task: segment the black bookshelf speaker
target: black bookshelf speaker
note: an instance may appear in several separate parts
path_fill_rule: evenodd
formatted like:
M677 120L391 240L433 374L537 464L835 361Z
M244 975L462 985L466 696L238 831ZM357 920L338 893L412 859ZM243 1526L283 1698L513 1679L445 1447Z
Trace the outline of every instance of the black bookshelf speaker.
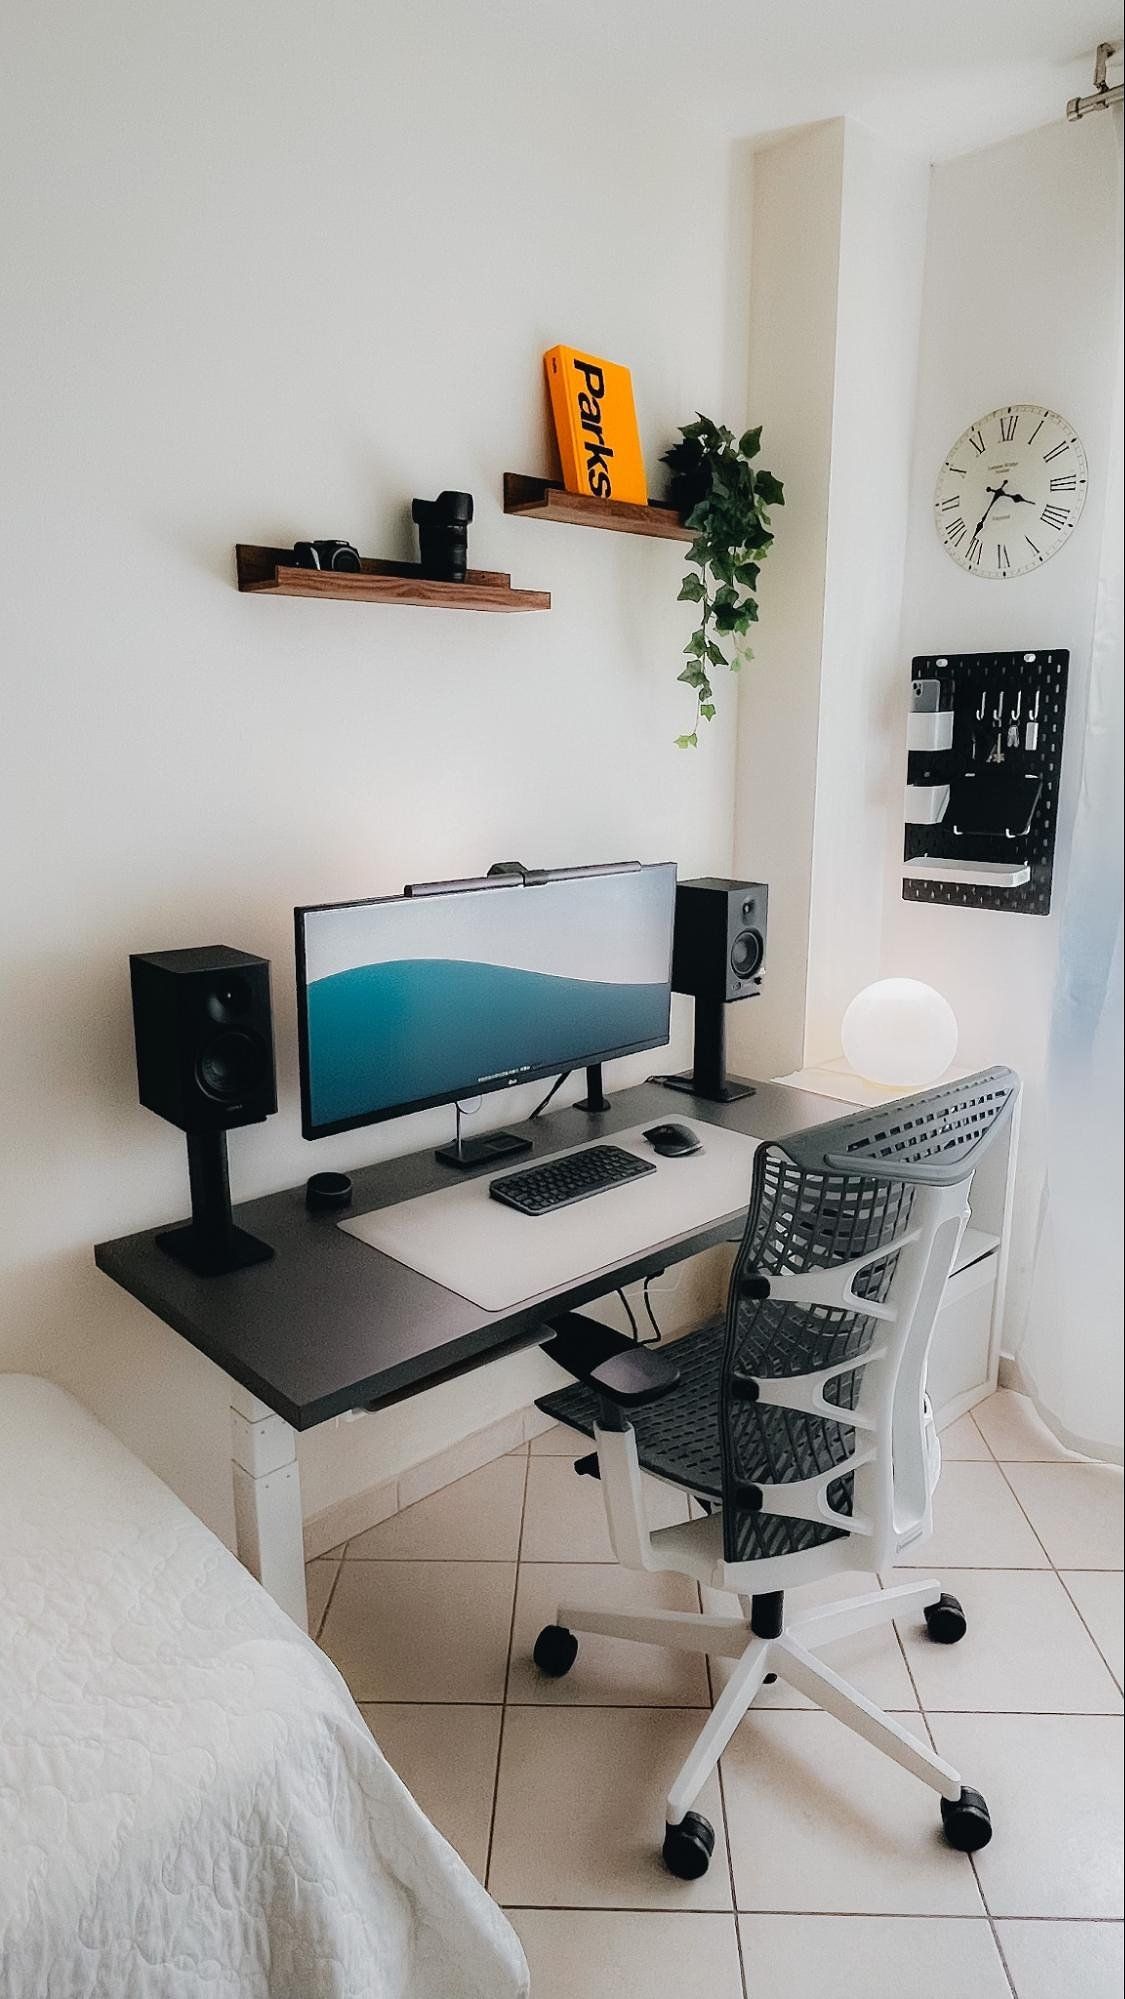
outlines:
M223 1131L263 1120L277 1109L268 960L225 946L211 946L135 955L129 958L140 1103L185 1132Z
M695 1009L692 1071L659 1078L667 1087L714 1102L729 1103L753 1094L752 1084L726 1073L725 1021L727 1004L756 996L761 991L766 952L768 889L765 884L716 878L700 878L677 884L672 973L672 989L695 997Z
M702 878L677 884L673 958L672 983L674 990L703 999L729 1002L754 996L761 987L766 948L768 889L765 884L714 878Z
M215 1276L270 1259L273 1249L234 1226L231 1213L226 1131L263 1120L277 1109L268 961L224 945L131 955L130 972L140 1103L186 1133L192 1209L189 1225L157 1235L157 1246L200 1276Z

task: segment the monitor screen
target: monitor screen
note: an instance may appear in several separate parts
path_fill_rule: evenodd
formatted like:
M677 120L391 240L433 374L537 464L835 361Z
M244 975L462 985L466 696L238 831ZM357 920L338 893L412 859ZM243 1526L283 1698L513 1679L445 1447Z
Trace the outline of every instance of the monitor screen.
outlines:
M393 898L300 909L295 912L303 1132L311 1138L667 1043L669 1034L671 953L677 869L670 863L470 885Z

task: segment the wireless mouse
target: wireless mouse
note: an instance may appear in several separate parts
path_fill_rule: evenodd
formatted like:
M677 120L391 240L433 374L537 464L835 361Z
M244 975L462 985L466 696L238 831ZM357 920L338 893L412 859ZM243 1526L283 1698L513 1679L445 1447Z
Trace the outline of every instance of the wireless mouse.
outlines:
M701 1142L692 1130L683 1124L673 1123L663 1123L644 1130L643 1136L660 1156L675 1157L684 1156L702 1150Z

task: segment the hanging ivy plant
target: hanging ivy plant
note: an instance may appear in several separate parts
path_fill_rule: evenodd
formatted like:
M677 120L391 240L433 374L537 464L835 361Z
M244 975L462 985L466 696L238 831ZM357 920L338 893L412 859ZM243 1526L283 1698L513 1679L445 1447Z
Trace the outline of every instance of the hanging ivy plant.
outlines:
M691 731L676 738L678 748L697 748L699 722L713 720L715 709L710 669L726 667L735 672L754 656L742 641L758 616L757 589L760 566L773 541L767 509L784 504L783 484L770 472L752 465L760 450L761 426L748 431L736 441L732 432L699 413L695 422L681 428L681 439L662 457L672 474L669 500L695 535L686 557L688 568L678 599L699 604L699 625L684 649L688 662L678 677L695 691L696 713Z

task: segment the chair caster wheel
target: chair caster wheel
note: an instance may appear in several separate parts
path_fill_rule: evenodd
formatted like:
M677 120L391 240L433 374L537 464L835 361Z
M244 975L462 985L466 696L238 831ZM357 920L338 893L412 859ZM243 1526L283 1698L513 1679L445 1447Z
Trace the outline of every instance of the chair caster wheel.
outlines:
M701 1815L690 1810L678 1824L667 1826L662 1849L664 1864L673 1875L685 1881L701 1878L707 1871L714 1848L715 1838L713 1826Z
M987 1805L982 1795L977 1791L963 1787L959 1799L951 1801L944 1798L940 1799L941 1813L946 1841L956 1850L967 1853L975 1852L988 1844L992 1836L992 1827Z
M950 1594L944 1592L935 1604L925 1607L923 1612L928 1635L932 1641L942 1644L952 1644L958 1642L966 1633L967 1623L963 1609L958 1599Z
M552 1678L560 1678L566 1675L574 1664L579 1649L577 1637L565 1627L553 1624L547 1626L540 1632L533 1649L534 1662L541 1672Z

